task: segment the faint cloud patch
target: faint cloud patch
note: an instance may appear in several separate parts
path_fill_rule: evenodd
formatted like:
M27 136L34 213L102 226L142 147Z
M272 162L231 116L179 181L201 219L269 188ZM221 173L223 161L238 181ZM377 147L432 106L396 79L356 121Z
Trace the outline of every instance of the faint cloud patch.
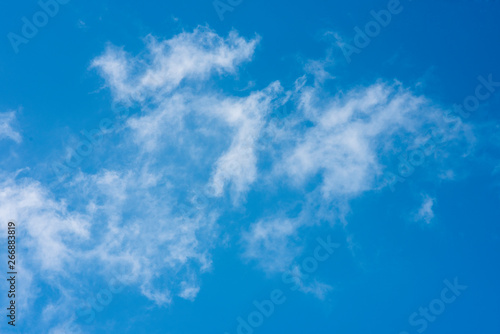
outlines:
M416 222L422 221L429 225L432 221L435 215L433 209L436 203L436 199L426 194L426 195L423 196L423 200L421 206L418 211L415 215L414 218Z
M0 113L0 140L5 139L9 139L14 141L17 143L21 143L22 139L21 134L15 129L16 117L14 110L9 112Z

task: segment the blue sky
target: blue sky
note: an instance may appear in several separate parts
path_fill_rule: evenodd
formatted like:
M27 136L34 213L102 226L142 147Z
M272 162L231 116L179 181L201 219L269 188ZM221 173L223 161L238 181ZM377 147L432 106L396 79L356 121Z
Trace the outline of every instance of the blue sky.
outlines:
M474 0L308 1L129 1L41 1L7 2L2 9L0 57L0 209L2 255L6 257L7 221L17 222L18 267L15 329L2 314L0 333L326 333L499 333L499 301L500 137L498 133L500 97L499 2ZM7 305L7 283L2 279L0 304Z

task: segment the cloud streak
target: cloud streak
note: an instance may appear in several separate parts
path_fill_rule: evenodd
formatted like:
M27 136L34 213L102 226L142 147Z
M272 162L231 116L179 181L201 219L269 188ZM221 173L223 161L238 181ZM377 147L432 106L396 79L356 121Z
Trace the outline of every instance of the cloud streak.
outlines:
M0 140L4 139L8 139L13 141L19 144L23 141L21 135L15 128L16 117L15 112L12 111L0 113Z

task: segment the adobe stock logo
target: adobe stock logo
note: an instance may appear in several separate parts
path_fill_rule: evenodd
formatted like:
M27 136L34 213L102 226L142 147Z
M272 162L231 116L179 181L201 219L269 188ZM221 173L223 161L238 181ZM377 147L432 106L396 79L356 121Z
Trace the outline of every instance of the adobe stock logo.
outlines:
M414 172L417 167L423 165L426 157L430 156L437 152L437 148L444 145L454 137L446 137L445 134L446 129L442 128L440 129L434 129L430 130L420 146L399 156L398 159L400 162L397 167L397 174L389 171L384 172L385 185L389 186L391 191L395 191L395 184L405 182ZM479 109L481 103L492 97L499 91L500 81L494 81L490 73L486 78L480 75L476 78L479 82L475 89L474 93L465 97L462 103L453 105L453 109L446 112L443 116L444 124L450 125L455 132L461 124L459 116L464 119L468 118L473 113Z
M71 321L65 324L63 329L63 333L68 333L79 334L83 333L77 322L81 320L88 325L94 322L98 313L100 312L113 301L114 296L121 294L127 285L127 283L132 276L131 274L122 277L117 274L115 274L108 283L106 288L101 289L98 293L91 295L76 311Z
M21 30L21 35L11 32L6 35L15 53L19 53L19 46L22 44L27 44L31 40L36 37L39 31L39 28L42 28L48 24L49 20L57 15L61 5L67 4L71 0L39 0L38 4L41 10L36 12L31 18L31 20L24 16L23 16L21 20L23 24Z
M455 278L452 284L449 280L444 280L444 284L446 287L442 289L439 298L434 299L429 303L428 307L419 307L418 312L415 312L410 315L408 320L410 325L415 328L417 333L423 333L429 327L429 323L435 322L440 315L444 313L447 305L454 303L457 299L468 287L458 283L458 278ZM399 334L411 334L407 331L403 331Z
M104 135L115 129L115 126L111 120L107 118L101 120L98 129L93 129L89 131L84 130L80 132L84 138L78 142L79 143L70 149L68 154L63 162L54 162L52 165L52 169L57 178L58 182L62 182L66 177L70 169L76 169L84 159L90 155L104 140Z
M351 57L354 53L358 54L371 43L371 41L381 33L382 29L387 27L392 22L392 17L399 14L403 11L404 7L401 5L400 0L390 0L387 4L387 9L383 9L377 12L373 10L370 11L370 15L375 19L366 23L363 30L357 26L354 27L355 35L353 39L354 45L337 40L337 44L342 51L348 63L352 61Z
M243 1L244 0L225 0L228 2L227 3L223 1L219 0L214 0L213 3L214 8L218 15L220 20L223 21L224 19L224 13L228 11L232 12L233 11L235 7L239 6Z
M317 245L312 255L304 258L300 265L293 266L282 274L281 279L282 283L286 285L291 291L297 291L303 286L302 279L306 279L312 276L319 268L319 264L325 262L335 253L336 249L340 247L340 244L332 242L331 236L327 236L326 241L322 238L317 238ZM265 321L273 315L279 305L283 304L287 301L286 292L280 289L274 289L269 294L269 298L261 301L253 300L253 310L245 317L237 316L237 321L236 334L254 334L260 327L264 325ZM223 334L229 334L227 331Z

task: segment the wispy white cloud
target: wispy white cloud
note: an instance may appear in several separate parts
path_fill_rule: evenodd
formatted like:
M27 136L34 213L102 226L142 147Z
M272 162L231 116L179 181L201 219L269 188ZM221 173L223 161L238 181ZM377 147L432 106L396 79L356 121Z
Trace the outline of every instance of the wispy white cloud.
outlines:
M294 265L290 271L289 270L290 277L293 277L293 280L297 288L297 290L307 294L312 294L317 298L323 300L327 294L333 290L333 288L331 285L321 282L316 279L310 277L310 276L303 273L298 265Z
M181 285L182 289L180 293L179 294L180 297L184 299L191 300L191 301L195 299L200 290L200 286L195 282L182 281Z
M210 74L235 73L238 66L251 59L259 37L249 40L242 39L234 30L227 38L222 38L207 28L199 27L192 32L180 34L166 41L159 41L150 35L146 40L147 50L140 58L127 55L123 50L110 46L103 56L98 57L92 64L101 72L117 101L138 101L145 114L130 118L127 124L132 133L132 137L142 152L149 153L168 146L180 148L194 158L200 153L200 140L214 148L219 147L218 156L204 157L213 160L213 171L209 187L214 196L221 196L226 186L230 185L235 202L246 192L257 176L256 165L256 146L267 115L272 109L273 101L283 91L278 81L261 91L255 91L244 97L226 96L202 86ZM222 143L218 143L221 132L226 134L232 138ZM202 147L206 151L216 151Z
M363 192L378 188L377 179L384 171L383 157L394 151L401 141L410 147L424 135L426 126L439 123L440 110L433 108L425 98L414 95L411 91L398 84L392 85L380 83L368 87L356 89L343 95L326 96L316 88L308 87L304 89L300 97L300 109L308 120L315 124L304 133L299 135L295 146L285 155L281 170L298 184L302 184L310 177L319 173L323 176L322 191L325 198L351 198ZM457 133L447 133L446 136L453 136Z
M275 217L271 219L259 221L251 225L250 229L243 234L244 249L245 247L244 257L250 260L256 260L263 269L269 272L279 272L284 270L290 266L295 258L300 254L301 250L300 244L292 240L298 237L297 232L297 222L286 218Z
M211 181L211 186L216 196L222 196L224 187L227 183L231 183L233 192L236 198L241 193L245 193L257 177L257 154L259 138L262 138L262 131L265 125L265 118L275 105L275 101L282 90L281 86L277 81L264 90L256 92L244 99L237 101L224 101L219 104L210 104L214 113L220 115L229 124L235 129L235 134L232 140L231 145L228 150L218 158Z
M21 143L22 139L21 135L18 130L15 129L16 116L14 111L9 111L11 112L6 112L0 113L0 140L5 139L9 139L14 141L17 143Z
M80 242L89 238L90 221L87 215L70 211L65 203L54 198L52 194L42 185L38 182L27 179L16 180L7 175L1 184L0 195L0 216L19 221L19 228L26 233L28 238L25 244L29 249L31 254L40 266L40 270L62 271L74 254L75 250L67 243L69 239Z
M89 217L84 213L75 212L69 209L66 203L55 198L48 189L38 182L30 179L17 179L15 175L1 173L0 194L0 217L12 220L16 223L16 233L22 242L18 242L17 247L18 258L16 271L22 273L23 279L19 287L20 293L15 302L27 317L41 315L34 313L33 307L40 296L40 286L42 282L49 284L61 292L61 297L58 302L48 299L49 306L53 302L60 306L62 312L54 312L59 317L67 313L72 297L68 296L68 291L61 282L65 277L67 281L66 285L71 285L75 279L68 279L68 272L77 272L79 254L83 244L89 240L91 223ZM6 230L2 229L1 234L6 240ZM42 314L50 316L50 312Z
M422 203L420 207L414 216L415 221L419 222L424 221L427 225L431 223L434 217L434 213L433 208L436 202L436 199L426 194L422 196Z
M148 178L148 171L142 170L134 171L130 170L125 172L105 171L92 176L82 175L75 185L90 204L93 215L98 221L108 221L104 226L100 226L98 242L92 251L86 253L102 263L103 267L119 273L127 273L130 284L139 284L141 292L159 305L169 304L172 299L171 290L180 290L180 296L193 296L193 287L190 294L186 294L186 286L179 279L192 276L191 271L203 272L211 267L211 261L207 252L211 249L216 214L209 212L197 212L193 215L188 216L174 210L179 203L170 188L160 189L167 183L165 175L156 175L159 181L146 184L142 181ZM157 283L161 281L170 283L167 285ZM173 276L168 273L178 273Z
M131 57L121 48L113 46L108 47L105 53L93 61L92 66L98 68L106 80L107 84L115 94L115 98L120 101L142 101L148 97L161 97L175 89L185 80L197 83L204 81L212 74L235 73L238 65L251 59L259 39L258 37L248 41L241 37L234 31L230 32L227 38L223 38L208 28L200 26L192 32L185 32L177 35L170 39L161 41L150 35L146 37L147 54L146 58Z

